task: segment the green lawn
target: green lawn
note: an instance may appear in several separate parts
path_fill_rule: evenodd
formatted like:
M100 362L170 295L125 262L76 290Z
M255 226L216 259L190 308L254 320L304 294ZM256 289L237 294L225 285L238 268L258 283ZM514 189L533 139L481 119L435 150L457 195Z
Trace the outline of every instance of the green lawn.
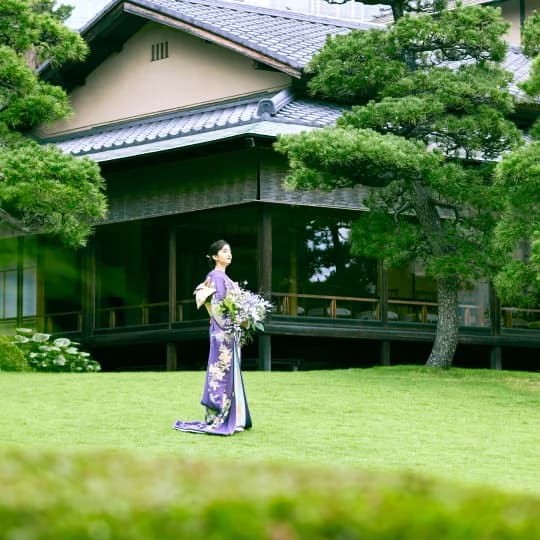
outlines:
M415 367L397 367L301 372L245 372L245 383L255 429L235 436L223 438L177 432L170 427L176 419L192 420L202 418L203 409L199 404L204 372L155 372L79 374L0 373L0 447L30 450L91 451L126 450L147 455L243 463L305 464L331 471L337 468L359 471L412 471L466 485L486 485L509 491L540 495L540 374L456 369L441 372Z

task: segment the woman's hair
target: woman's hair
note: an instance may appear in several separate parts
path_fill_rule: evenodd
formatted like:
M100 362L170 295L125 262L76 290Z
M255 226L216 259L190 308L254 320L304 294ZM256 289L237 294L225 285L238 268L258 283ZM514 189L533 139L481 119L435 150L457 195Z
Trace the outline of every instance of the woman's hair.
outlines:
M230 244L226 241L222 239L221 239L212 243L209 248L207 256L208 261L211 268L215 267L215 262L213 258L224 246L228 245Z

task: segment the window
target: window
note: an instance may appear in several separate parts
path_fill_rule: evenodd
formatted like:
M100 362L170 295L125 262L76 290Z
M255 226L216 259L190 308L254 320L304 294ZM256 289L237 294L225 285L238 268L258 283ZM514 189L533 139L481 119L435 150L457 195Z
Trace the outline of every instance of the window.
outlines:
M151 45L151 62L165 59L169 57L168 50L168 43L169 42L165 41Z
M19 240L11 238L0 240L0 319L15 319L18 315L18 287L22 285L22 316L32 316L36 315L37 295L36 264L33 252L34 243L32 239ZM20 284L18 277L18 271L22 272ZM22 244L24 252L18 253Z

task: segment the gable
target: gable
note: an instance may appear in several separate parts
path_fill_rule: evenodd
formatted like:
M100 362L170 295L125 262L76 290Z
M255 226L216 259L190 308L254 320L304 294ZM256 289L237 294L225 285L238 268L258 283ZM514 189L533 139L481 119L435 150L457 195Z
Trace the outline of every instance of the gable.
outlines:
M150 22L126 41L121 51L112 54L87 76L84 85L75 88L69 93L74 113L70 118L42 127L39 134L44 136L59 135L64 133L186 109L288 87L292 81L289 75L275 71L255 69L253 61L245 56L177 30Z

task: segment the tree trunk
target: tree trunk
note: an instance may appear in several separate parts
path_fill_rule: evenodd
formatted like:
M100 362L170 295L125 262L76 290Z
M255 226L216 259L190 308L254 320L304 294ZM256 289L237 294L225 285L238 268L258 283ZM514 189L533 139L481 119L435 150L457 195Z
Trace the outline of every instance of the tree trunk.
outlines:
M437 279L438 319L436 333L434 344L426 365L427 366L442 368L449 368L452 364L453 358L457 347L458 335L458 282L456 278L450 277Z

